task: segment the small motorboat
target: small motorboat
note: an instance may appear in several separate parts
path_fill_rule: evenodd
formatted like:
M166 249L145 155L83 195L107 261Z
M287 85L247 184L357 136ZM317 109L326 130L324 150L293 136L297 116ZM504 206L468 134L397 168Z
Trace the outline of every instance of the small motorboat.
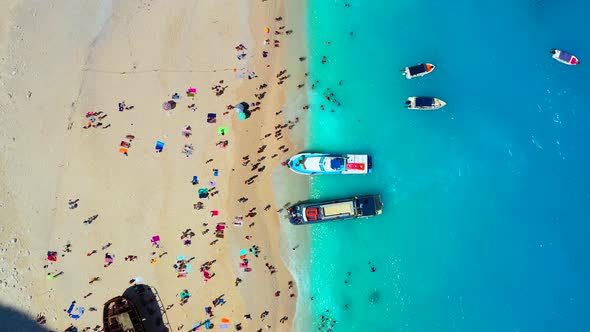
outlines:
M406 76L407 79L410 79L423 76L428 74L432 72L435 68L436 67L432 64L428 63L424 64L421 64L410 67L406 67L406 68L402 70L402 74Z
M561 50L555 49L553 49L549 52L551 53L553 58L558 61L567 65L576 65L580 64L580 63L579 59L575 56Z
M440 99L432 97L409 97L407 101L406 100L406 105L408 109L417 110L436 110L441 108L445 106L447 102L445 102Z

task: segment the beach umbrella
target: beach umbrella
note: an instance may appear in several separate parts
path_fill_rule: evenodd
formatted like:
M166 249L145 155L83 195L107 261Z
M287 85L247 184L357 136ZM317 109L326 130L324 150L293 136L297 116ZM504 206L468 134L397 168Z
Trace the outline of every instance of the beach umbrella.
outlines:
M248 116L247 115L245 112L241 112L238 114L238 118L239 120L243 120L247 119Z
M57 260L57 252L53 251L48 251L47 255L47 259L50 261L56 262Z
M243 112L245 110L244 107L244 103L240 103L234 106L234 110L236 110L238 112Z
M176 106L176 102L174 100L170 100L166 102L162 104L162 106L164 110L168 111L174 109Z
M227 127L219 127L218 129L218 133L222 135L225 135L226 134L228 130Z

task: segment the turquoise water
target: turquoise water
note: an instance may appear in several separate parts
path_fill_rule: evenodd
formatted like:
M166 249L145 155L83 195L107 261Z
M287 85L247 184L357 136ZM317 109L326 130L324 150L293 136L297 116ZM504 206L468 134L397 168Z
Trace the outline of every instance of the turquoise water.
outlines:
M458 1L410 0L350 0L351 8L345 8L344 1L309 0L308 20L310 81L320 80L311 94L311 123L308 150L332 152L366 152L374 155L374 172L369 176L317 177L312 180L312 197L333 198L366 193L382 193L385 202L384 215L367 221L324 224L312 227L310 280L314 326L302 330L317 330L320 316L326 313L338 321L333 331L577 331L588 330L586 318L590 316L590 253L588 249L590 192L587 125L590 121L589 80L590 44L585 36L589 30L585 11L590 3L579 0L565 2L533 0ZM402 104L409 95L438 96L449 103L444 110L433 112L406 111ZM399 74L401 67L429 61L438 66L432 75L409 81ZM583 61L581 66L569 67L552 60L548 52L553 46L573 52ZM329 87L343 106L337 107L324 100L323 94ZM323 55L328 57L328 64L320 64ZM369 260L377 270L370 273Z

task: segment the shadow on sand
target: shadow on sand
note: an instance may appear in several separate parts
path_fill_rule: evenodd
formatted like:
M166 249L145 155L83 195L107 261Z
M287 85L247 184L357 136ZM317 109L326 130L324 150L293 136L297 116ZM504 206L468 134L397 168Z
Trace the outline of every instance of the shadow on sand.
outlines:
M48 332L49 330L44 328L37 323L33 317L30 317L26 314L17 310L0 305L0 331L29 332Z
M122 295L127 298L135 305L143 321L144 327L146 332L166 332L171 331L170 324L167 317L164 306L156 289L144 284L136 284L126 289Z

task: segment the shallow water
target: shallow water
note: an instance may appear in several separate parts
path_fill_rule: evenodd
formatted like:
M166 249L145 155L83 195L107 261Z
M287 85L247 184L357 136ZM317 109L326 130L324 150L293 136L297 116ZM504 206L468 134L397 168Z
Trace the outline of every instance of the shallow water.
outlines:
M587 143L589 69L583 63L590 58L590 45L586 42L585 1L569 1L566 7L555 1L416 1L350 1L351 8L344 7L345 1L310 0L308 11L310 82L320 81L310 93L312 102L309 150L327 152L365 152L374 155L374 172L368 176L314 177L310 194L316 198L335 198L367 193L381 193L385 201L384 215L364 221L323 224L311 227L311 265L308 273L314 328L302 327L301 331L317 330L322 313L336 319L335 331L582 331L590 304L588 234L589 189ZM447 101L448 107L436 112L405 111L403 103L409 95L435 96ZM402 67L428 61L438 65L434 74L408 81L398 72ZM582 66L569 67L552 60L548 52L553 47L563 48L581 57ZM323 97L329 87L343 106L330 105ZM375 273L370 272L369 261L377 268ZM415 18L419 13L428 17L422 20ZM328 64L320 64L325 54Z

